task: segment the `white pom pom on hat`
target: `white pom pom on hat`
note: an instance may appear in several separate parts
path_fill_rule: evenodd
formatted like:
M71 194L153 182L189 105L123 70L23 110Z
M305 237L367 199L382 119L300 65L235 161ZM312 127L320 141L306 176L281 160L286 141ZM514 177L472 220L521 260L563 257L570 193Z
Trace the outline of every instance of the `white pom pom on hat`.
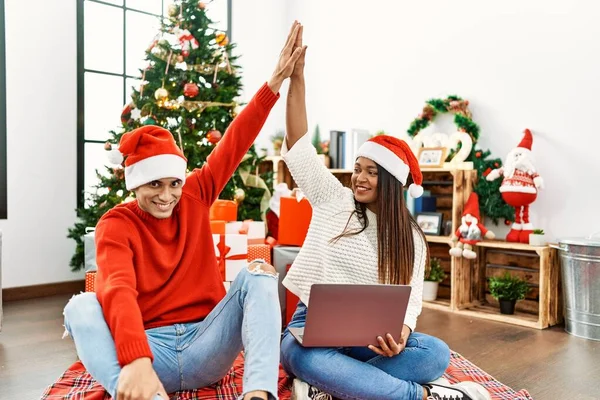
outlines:
M110 163L117 165L123 164L122 163L124 159L123 155L118 149L118 148L113 147L108 152L107 157Z
M423 193L422 180L422 174L417 160L415 156L407 143L400 139L387 135L379 135L370 139L360 147L357 153L356 157L365 157L375 162L385 169L404 185L407 183L408 174L410 173L414 182L408 188L408 193L414 198L420 197Z

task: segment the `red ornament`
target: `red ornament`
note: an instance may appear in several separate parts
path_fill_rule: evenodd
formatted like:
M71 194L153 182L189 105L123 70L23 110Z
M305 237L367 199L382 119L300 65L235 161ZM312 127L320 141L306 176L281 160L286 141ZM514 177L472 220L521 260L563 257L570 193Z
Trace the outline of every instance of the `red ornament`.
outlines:
M504 222L506 226L507 226L511 225L512 221L511 221L507 219L506 218Z
M497 168L499 167L499 165L496 161L496 163L494 163L494 167Z
M213 129L208 132L207 131L206 137L208 141L212 144L216 144L221 140L222 136L221 132L215 129Z
M132 103L128 104L123 108L121 115L121 121L123 124L127 124L127 122L131 119Z
M488 167L483 173L482 175L485 177L487 177L487 174L488 176L490 172L491 174L492 169Z
M475 153L476 158L481 158L482 154L481 151L479 151Z
M189 98L193 98L197 96L199 94L199 90L198 86L194 83L186 83L184 86L184 96Z

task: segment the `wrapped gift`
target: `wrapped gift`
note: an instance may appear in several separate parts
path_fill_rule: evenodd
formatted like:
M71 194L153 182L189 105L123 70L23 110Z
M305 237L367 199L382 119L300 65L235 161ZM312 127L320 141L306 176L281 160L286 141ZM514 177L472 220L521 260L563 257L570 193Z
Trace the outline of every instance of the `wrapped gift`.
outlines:
M299 201L297 197L282 197L278 231L278 243L281 245L287 245L302 246L309 227L312 215L312 208L307 198L303 198Z
M299 300L299 298L291 292L290 291L286 289L286 306L285 325L287 326L291 320L294 313L295 313ZM286 268L286 272L290 270L291 265L287 265Z
M243 221L230 222L226 224L226 234L244 234L248 236L248 244L264 244L266 235L265 225L264 221L256 221L248 220L241 222Z
M247 266L248 250L247 236L238 234L226 234L224 235L213 235L213 239L218 265L224 281L233 281L241 270Z
M227 200L216 200L210 208L209 216L210 220L221 220L226 222L235 221L237 220L237 204L235 201Z
M210 223L211 229L211 233L217 235L226 234L226 222L221 220L211 220Z
M265 259L266 263L271 264L271 247L267 244L248 244L248 255L247 259L249 263L250 262L256 259Z
M87 271L85 275L85 292L95 292L95 285L97 271Z
M89 228L89 227L85 229L85 233L83 237L84 249L84 271L97 271L96 257L95 236L94 228Z

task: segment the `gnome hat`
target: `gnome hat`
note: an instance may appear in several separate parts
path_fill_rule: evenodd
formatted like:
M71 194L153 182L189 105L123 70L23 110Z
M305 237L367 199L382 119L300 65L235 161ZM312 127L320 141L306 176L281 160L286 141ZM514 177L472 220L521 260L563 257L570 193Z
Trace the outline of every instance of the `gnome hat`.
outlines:
M480 222L479 204L478 195L474 192L472 192L469 197L467 202L465 205L464 209L463 216L466 216L468 214L475 218Z
M132 190L147 183L164 178L176 178L184 182L186 177L187 160L176 144L172 134L164 128L152 125L147 125L126 133L122 136L118 148L113 148L109 153L109 160L115 164L121 164L125 157L125 180L127 189Z
M420 197L423 193L422 180L422 174L417 160L407 143L397 138L387 135L378 135L365 142L358 150L356 156L367 158L377 163L391 174L404 185L406 184L409 172L412 176L413 182L408 189L410 195L414 198Z
M526 149L530 151L532 146L533 138L530 130L525 128L524 132L524 136L521 141L517 147Z

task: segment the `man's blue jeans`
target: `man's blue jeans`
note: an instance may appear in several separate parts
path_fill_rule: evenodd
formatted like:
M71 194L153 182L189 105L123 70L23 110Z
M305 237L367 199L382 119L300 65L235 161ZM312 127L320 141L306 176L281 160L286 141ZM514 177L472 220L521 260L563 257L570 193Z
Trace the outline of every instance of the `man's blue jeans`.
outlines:
M202 322L179 324L149 329L146 333L154 357L153 366L167 392L205 387L218 381L226 375L241 350L245 349L245 365L243 381L244 393L259 390L268 392L273 399L277 399L280 348L281 316L276 275L262 271L243 269L231 286L226 296ZM65 308L65 327L74 340L79 357L90 374L115 398L121 368L117 360L115 345L110 331L105 321L101 307L94 293L86 293L73 297Z

